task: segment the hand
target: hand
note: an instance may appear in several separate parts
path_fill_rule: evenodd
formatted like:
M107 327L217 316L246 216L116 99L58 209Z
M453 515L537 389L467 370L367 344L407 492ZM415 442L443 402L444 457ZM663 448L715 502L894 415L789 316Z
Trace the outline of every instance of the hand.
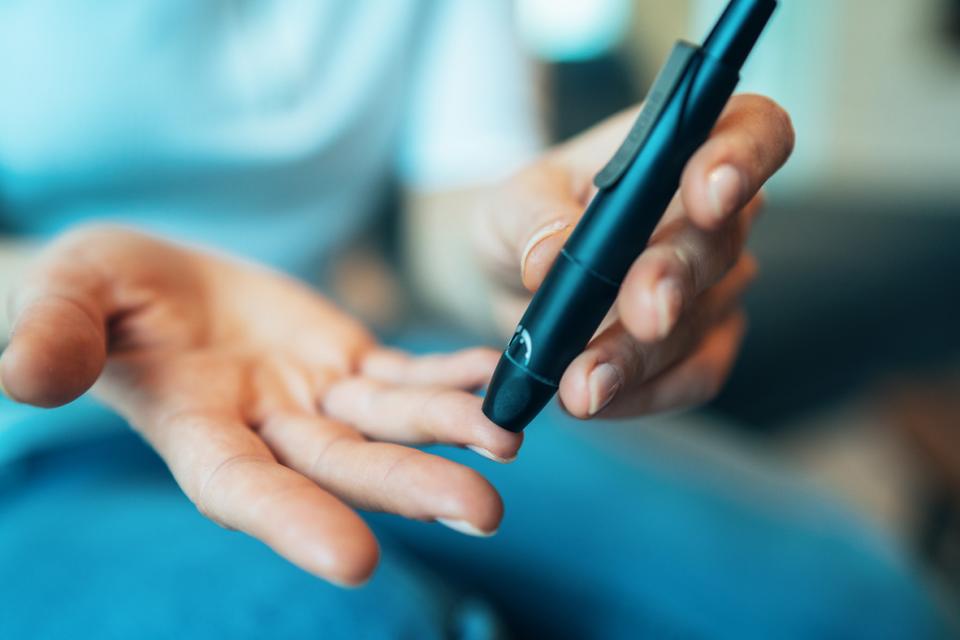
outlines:
M502 462L516 456L522 438L498 428L481 416L480 400L468 391L487 382L497 354L480 350L416 358L377 346L364 328L299 283L264 269L193 251L125 230L93 229L71 233L48 248L12 296L13 337L0 362L0 381L14 400L45 407L67 403L96 383L95 392L126 417L166 461L181 487L202 513L226 527L240 529L256 537L304 569L338 584L358 584L370 575L379 557L376 542L365 522L349 507L392 512L420 520L439 520L465 533L486 534L495 531L504 512L499 495L478 473L443 458L397 444L446 443L470 447Z
M748 232L761 207L760 187L787 161L795 141L789 116L772 101L758 96L734 96L707 142L687 164L678 192L647 247L626 276L612 314L584 352L569 366L560 383L559 399L574 417L626 417L688 407L706 402L718 392L732 367L746 325L739 299L756 272L754 261L743 251ZM474 235L480 260L502 293L500 307L504 328L512 331L532 292L538 288L594 192L592 180L620 144L636 117L637 109L615 117L554 150L508 182L488 202Z

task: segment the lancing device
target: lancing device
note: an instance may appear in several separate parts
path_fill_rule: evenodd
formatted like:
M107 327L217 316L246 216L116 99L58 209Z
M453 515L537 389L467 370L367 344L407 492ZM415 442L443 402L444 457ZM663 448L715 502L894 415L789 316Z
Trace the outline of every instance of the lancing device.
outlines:
M531 302L499 362L483 402L483 413L493 422L510 431L521 432L556 394L561 376L577 355L583 352L616 299L625 274L648 243L653 232L679 186L683 169L696 150L705 142L738 83L740 70L777 6L777 0L732 0L701 47L678 41L647 96L646 103L624 143L606 167L594 178L598 191Z

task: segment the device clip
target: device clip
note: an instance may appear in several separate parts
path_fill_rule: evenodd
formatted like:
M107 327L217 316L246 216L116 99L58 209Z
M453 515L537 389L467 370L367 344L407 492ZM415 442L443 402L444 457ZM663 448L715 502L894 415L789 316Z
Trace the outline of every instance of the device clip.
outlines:
M669 103L671 98L682 82L690 66L700 51L700 47L680 40L674 47L665 65L657 77L648 93L645 103L633 127L624 142L609 162L595 177L594 184L599 189L606 189L612 187L623 177L644 144Z

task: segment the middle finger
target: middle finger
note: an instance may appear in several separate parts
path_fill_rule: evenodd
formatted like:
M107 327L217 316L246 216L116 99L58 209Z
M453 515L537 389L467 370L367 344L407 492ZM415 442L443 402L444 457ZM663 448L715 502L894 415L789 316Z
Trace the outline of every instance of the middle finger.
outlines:
M654 235L648 248L632 266L622 285L616 308L624 325L635 338L642 342L652 342L664 339L674 329L686 309L704 292L720 281L739 260L750 227L760 208L760 200L756 199L738 215L716 230L708 231L697 226L683 213L668 217ZM683 207L676 201L671 208L679 210Z

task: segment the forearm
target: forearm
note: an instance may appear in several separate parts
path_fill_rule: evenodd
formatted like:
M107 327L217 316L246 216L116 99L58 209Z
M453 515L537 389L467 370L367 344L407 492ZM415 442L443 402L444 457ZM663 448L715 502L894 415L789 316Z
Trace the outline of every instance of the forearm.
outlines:
M20 278L30 260L35 256L39 249L39 243L16 238L11 236L0 235L0 299L3 305L0 309L0 350L4 347L8 341L11 328L8 306L9 297L14 285Z

